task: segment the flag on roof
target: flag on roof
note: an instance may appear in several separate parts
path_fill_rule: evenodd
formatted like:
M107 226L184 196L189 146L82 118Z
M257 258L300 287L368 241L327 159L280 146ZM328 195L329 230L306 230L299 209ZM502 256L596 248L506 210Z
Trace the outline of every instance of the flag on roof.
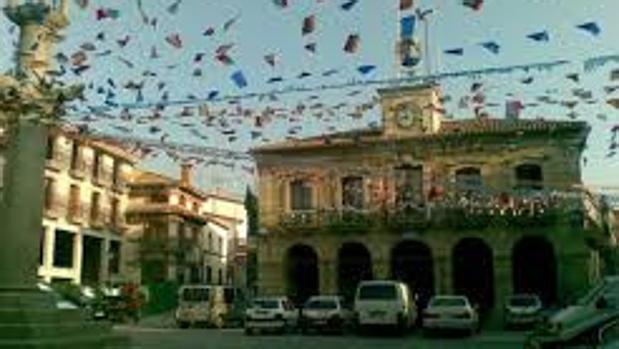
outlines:
M523 103L519 100L509 100L511 101L507 101L505 106L506 108L505 117L510 120L519 119L521 111L525 108L524 107Z
M270 78L267 82L268 83L272 83L279 82L283 81L283 78L281 77L274 77Z
M239 14L230 19L224 23L223 28L224 31L228 31L236 22L240 17L240 14Z
M414 15L410 15L402 18L401 17L400 24L401 22L400 30L400 34L402 39L411 38L413 37L415 29L416 22L416 18Z
M206 29L203 33L204 36L211 36L215 33L215 29L212 27L210 27Z
M315 29L315 15L311 15L306 17L305 17L303 21L302 31L302 35L306 35L312 33Z
M360 44L360 36L357 34L350 34L348 37L344 46L344 51L348 53L356 53L359 48Z
M444 50L444 52L445 54L461 56L464 54L464 49L462 48L453 48L455 49L450 49Z
M182 0L177 0L171 4L167 9L168 13L173 14L173 15L177 13L181 3L182 3Z
M413 0L400 0L400 4L399 7L401 11L407 10L413 7Z
M495 54L498 54L500 50L500 45L493 41L488 41L490 42L486 42L479 44L483 47L489 51Z
M595 36L599 35L601 33L601 29L597 23L595 22L589 22L578 25L577 24L577 28L581 29Z
M527 35L527 38L529 38L537 42L548 42L550 39L549 35L547 31L540 31L542 32L538 32Z
M347 1L341 5L341 8L346 11L348 11L354 7L358 2L360 0L349 0Z
M165 39L167 43L168 43L175 48L179 49L182 48L183 45L182 40L179 34L177 33L176 33L168 35Z
M208 100L212 100L216 98L218 96L219 92L220 91L214 90L212 91L210 91L207 97Z
M231 79L235 84L238 88L243 88L247 86L247 81L243 73L240 70L235 72L231 75Z
M483 4L483 0L463 0L462 3L463 5L472 9L476 11L480 10Z
M306 50L311 52L314 53L316 52L316 43L309 43L304 46L304 47Z
M357 69L362 75L366 75L370 73L376 69L376 66L374 65L361 65L363 66L359 66Z
M275 54L268 54L264 56L264 58L267 64L268 64L272 67L274 67L276 63L276 59Z
M281 8L284 8L288 6L288 0L273 0L273 3L277 6Z

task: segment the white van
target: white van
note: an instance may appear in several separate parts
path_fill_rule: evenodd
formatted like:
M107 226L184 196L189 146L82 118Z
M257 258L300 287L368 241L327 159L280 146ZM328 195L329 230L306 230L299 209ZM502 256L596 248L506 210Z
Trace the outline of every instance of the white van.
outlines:
M387 281L362 281L358 286L354 303L354 313L356 325L360 327L371 325L382 325L393 326L402 332L414 325L417 318L417 309L409 288L405 283L385 280Z
M177 324L180 328L186 328L195 325L212 326L220 328L224 327L227 315L228 309L225 299L225 286L197 285L186 285L179 288L178 299L178 305L175 313L175 317Z

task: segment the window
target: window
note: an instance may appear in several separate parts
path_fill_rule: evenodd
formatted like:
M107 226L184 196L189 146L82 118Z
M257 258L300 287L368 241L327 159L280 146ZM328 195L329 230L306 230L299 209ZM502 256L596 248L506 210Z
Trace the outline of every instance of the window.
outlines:
M168 201L168 195L165 193L155 193L157 194L152 194L150 197L150 201L153 203L167 203Z
M312 188L308 181L304 180L296 180L290 183L290 195L291 193L290 202L290 207L292 211L301 210L312 210Z
M112 224L116 227L120 225L120 210L119 212L120 203L118 198L112 198L111 201L111 220Z
M179 205L183 207L185 207L186 203L186 197L183 195L181 195L179 201Z
M397 295L396 285L365 285L360 289L359 294L359 299L364 300L387 300L396 299Z
M71 160L71 170L80 170L82 169L80 165L81 157L79 143L75 140L74 140L72 145Z
M199 211L199 206L197 202L194 202L193 205L193 209L192 207L193 212L198 213Z
M69 216L73 218L76 218L80 216L80 187L76 185L72 185L70 186L69 209Z
M210 288L200 288L185 288L182 292L182 301L199 302L210 301Z
M223 239L221 237L217 237L218 241L217 253L221 255L223 252Z
M342 179L342 206L345 208L349 208L362 209L364 205L364 194L363 177L346 177Z
M477 192L481 191L482 187L482 181L481 172L479 168L473 167L466 167L456 170L455 176L456 190L460 192Z
M212 268L209 266L207 266L206 269L206 283L210 284L212 281Z
M121 254L121 241L110 241L109 250L109 257L108 272L111 274L117 274L120 272Z
M42 228L39 241L39 265L44 265L44 259L46 235L46 229L47 228L43 227Z
M223 274L222 269L218 269L218 284L222 284L223 282Z
M96 221L99 219L100 215L100 206L101 196L99 192L93 192L91 198L90 219L92 221Z
M402 207L408 208L423 203L423 170L421 166L404 165L399 167L395 168L396 186L396 205L401 208Z
M97 152L95 152L93 162L92 171L92 175L93 179L99 179L99 172L101 160L101 154Z
M46 159L50 160L55 158L56 145L55 142L56 140L54 136L50 135L47 138L46 157Z
M539 165L533 164L523 164L515 167L516 181L516 189L533 190L541 190L543 187L543 176L542 169Z
M52 178L47 177L45 178L44 187L44 206L45 210L49 210L53 208L54 204L55 186L55 180Z
M73 262L74 240L75 234L67 231L59 230L55 230L54 247L54 256L53 263L54 267L67 268L73 268Z
M210 231L208 234L208 246L209 252L213 253L213 243L212 234Z
M112 182L113 184L117 186L122 184L121 176L120 165L119 161L115 160L113 165Z

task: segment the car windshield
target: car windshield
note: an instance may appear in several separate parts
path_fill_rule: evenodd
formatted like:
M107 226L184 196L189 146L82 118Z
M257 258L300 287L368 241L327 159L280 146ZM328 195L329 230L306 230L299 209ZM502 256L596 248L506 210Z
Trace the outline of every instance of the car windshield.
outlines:
M594 303L605 291L607 282L603 281L602 282L593 288L584 296L577 301L577 305L582 305L580 306L588 305Z
M208 301L209 299L209 291L211 291L207 288L187 288L182 291L182 299L183 301L194 302L201 302Z
M252 303L254 308L263 309L276 309L280 306L278 300L262 299L258 299L260 300L256 300Z
M396 299L397 293L395 285L366 285L361 287L359 294L359 299L364 300L387 300Z
M435 298L431 301L430 306L433 307L462 307L466 306L466 302L463 298L457 297L438 297L440 298Z
M515 296L510 299L509 304L512 306L522 307L526 307L535 306L539 304L537 298L533 296Z
M305 307L307 309L316 309L320 310L333 309L337 309L337 302L334 300L329 300L324 299L320 300L312 300L307 303Z

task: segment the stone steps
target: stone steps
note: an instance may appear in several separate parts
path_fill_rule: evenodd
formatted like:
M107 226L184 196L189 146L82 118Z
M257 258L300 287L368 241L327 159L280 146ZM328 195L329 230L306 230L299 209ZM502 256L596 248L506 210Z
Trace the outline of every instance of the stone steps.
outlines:
M0 339L0 348L23 349L127 349L131 347L129 339L119 335L108 332L103 334L95 335L67 336L60 338L47 338L25 339L20 339L8 340Z

